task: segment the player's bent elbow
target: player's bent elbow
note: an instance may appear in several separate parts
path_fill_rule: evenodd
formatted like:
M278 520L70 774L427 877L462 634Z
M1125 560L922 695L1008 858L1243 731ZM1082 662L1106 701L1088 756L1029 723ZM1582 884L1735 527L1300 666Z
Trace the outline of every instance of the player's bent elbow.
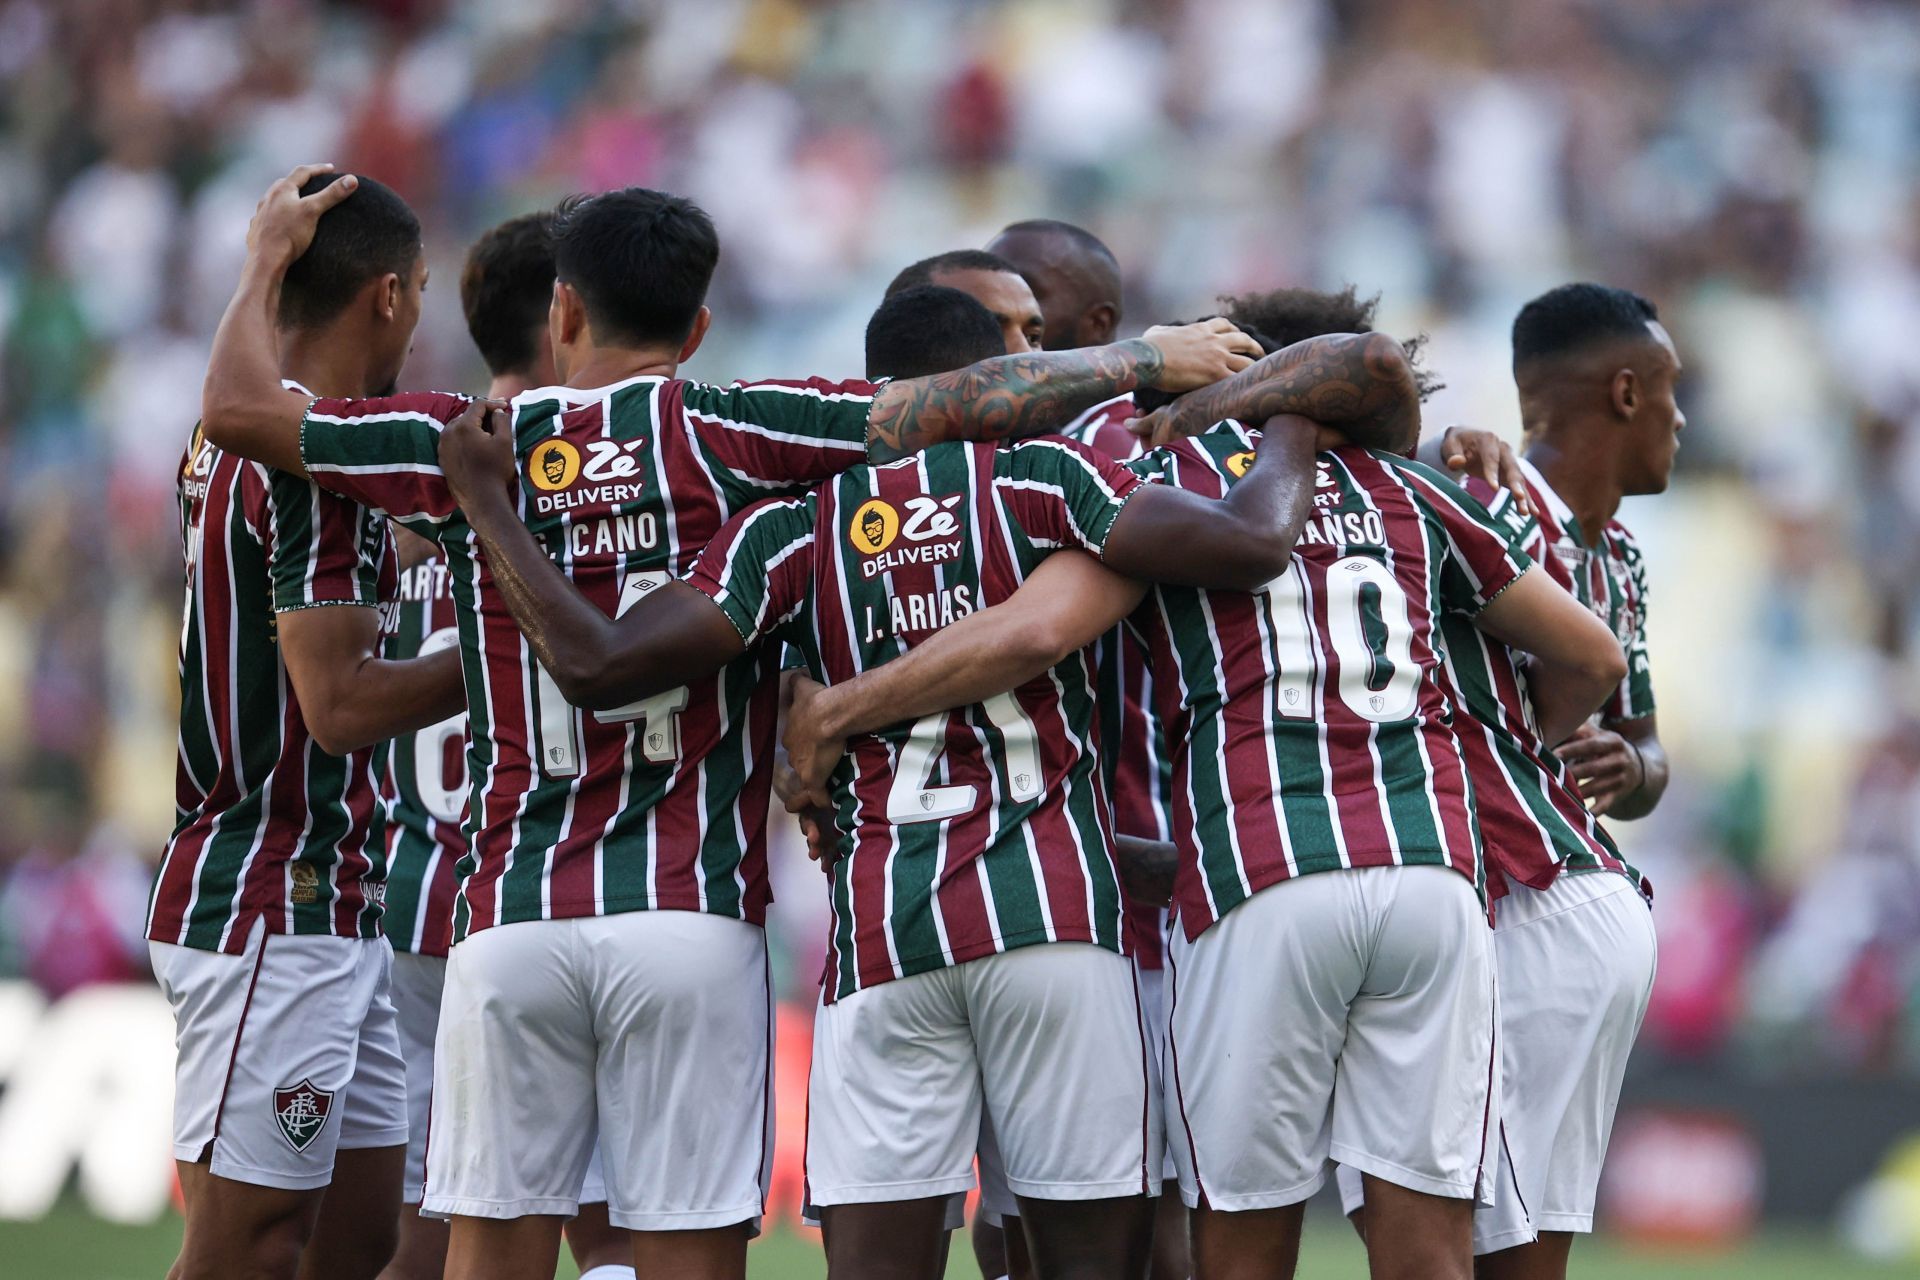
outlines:
M328 712L316 715L309 711L306 716L306 726L310 738L325 754L336 757L345 757L378 741L351 723L349 716Z

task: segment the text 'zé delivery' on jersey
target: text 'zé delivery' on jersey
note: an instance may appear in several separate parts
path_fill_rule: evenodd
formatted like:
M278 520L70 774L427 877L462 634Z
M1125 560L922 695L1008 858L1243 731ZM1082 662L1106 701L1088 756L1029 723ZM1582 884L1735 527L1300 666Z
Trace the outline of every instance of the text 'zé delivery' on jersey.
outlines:
M771 654L749 653L710 679L612 710L589 712L569 706L530 652L450 491L437 457L440 432L468 403L457 395L405 394L381 399L315 401L302 428L303 460L316 483L384 512L440 544L446 554L469 698L470 851L462 863L454 936L502 923L658 909L698 910L762 923L768 899L764 835L778 698ZM796 495L865 458L873 384L820 381L741 383L722 388L662 376L640 376L601 388L542 388L513 399L519 511L537 539L582 593L613 617L686 568L731 515L768 496Z
M981 703L854 739L833 780L842 854L832 868L830 949L824 986L829 1001L879 983L1032 944L1078 940L1122 952L1121 890L1111 851L1110 817L1099 771L1094 680L1090 656L1083 651L1017 689ZM917 457L848 472L804 500L763 505L730 524L700 558L687 580L722 608L750 646L775 638L797 647L815 677L831 685L885 663L961 617L1005 600L1044 557L1063 546L1098 552L1138 480L1123 467L1067 440L1041 437L1006 449L982 444L942 444Z
M257 919L267 932L378 937L384 875L372 748L333 757L311 738L280 651L276 618L292 611L331 605L377 606L395 592L392 542L385 520L308 482L218 450L196 428L181 465L179 495L186 596L179 655L181 709L176 778L176 822L158 868L149 906L146 936L157 941L238 955Z
M398 736L383 745L380 765L388 873L384 930L395 950L444 958L450 949L458 883L457 866L468 850L464 826L468 803L467 762L467 716L461 712L434 725ZM436 553L400 570L398 596L384 629L383 653L389 660L407 660L459 645L446 556Z
M1252 594L1157 586L1131 620L1149 644L1161 712L1175 756L1176 837L1181 855L1174 902L1190 939L1258 890L1295 876L1350 867L1407 864L1448 865L1481 884L1480 844L1471 814L1472 791L1451 724L1452 707L1435 674L1443 661L1438 619L1447 609L1477 610L1515 580L1529 564L1483 507L1434 470L1390 455L1349 448L1318 454L1314 503L1287 572ZM1249 469L1260 433L1230 424L1142 458L1135 467L1204 496L1219 497Z

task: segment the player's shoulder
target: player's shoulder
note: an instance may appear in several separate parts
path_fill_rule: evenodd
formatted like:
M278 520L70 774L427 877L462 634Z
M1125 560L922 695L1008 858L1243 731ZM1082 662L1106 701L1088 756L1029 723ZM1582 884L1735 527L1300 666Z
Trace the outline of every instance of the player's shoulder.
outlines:
M312 400L307 413L309 420L324 422L364 422L417 420L443 424L456 417L472 403L473 397L458 392L412 391L367 398L317 397Z
M724 383L711 383L697 380L676 378L668 380L675 391L690 404L736 397L775 405L786 399L799 406L809 402L869 401L886 385L886 380L844 379L839 380L816 376L796 378L737 379Z
M1165 462L1197 464L1213 471L1236 476L1244 473L1243 457L1256 451L1262 438L1260 432L1236 420L1228 419L1194 435L1177 439L1149 451L1144 457Z

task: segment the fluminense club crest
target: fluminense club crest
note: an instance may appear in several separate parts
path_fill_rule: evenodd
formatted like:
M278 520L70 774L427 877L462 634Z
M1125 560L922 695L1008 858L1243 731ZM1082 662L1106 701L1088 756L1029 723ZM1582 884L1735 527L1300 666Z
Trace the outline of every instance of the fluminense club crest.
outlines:
M273 1098L274 1113L280 1130L296 1151L303 1152L320 1133L330 1112L334 1092L319 1089L304 1077L298 1084L274 1090Z

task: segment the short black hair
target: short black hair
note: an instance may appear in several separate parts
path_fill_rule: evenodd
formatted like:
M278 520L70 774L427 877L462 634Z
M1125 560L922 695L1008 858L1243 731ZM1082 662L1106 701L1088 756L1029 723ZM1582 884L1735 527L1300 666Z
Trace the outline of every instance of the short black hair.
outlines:
M1018 269L1010 262L996 254L980 249L958 249L925 258L906 267L889 284L884 295L889 298L907 289L931 285L935 275L946 272L976 270L1020 275Z
M286 271L276 320L282 328L315 328L337 318L369 282L390 273L405 277L410 274L422 251L420 222L405 200L385 184L364 175L357 175L357 189L321 216L311 245ZM301 187L301 195L311 195L346 175L328 172L314 177Z
M690 199L647 188L631 187L604 193L569 197L555 209L552 231L557 278L579 292L597 341L609 345L677 344L689 337L703 303L719 256L718 237L710 217Z
M1118 260L1108 246L1093 233L1077 225L1059 220L1042 218L1018 221L1005 226L996 238L1010 234L1023 233L1061 236L1071 241L1081 250L1111 265L1117 277L1118 273Z
M921 377L950 371L1005 353L1005 341L999 323L986 307L970 295L949 287L919 284L888 295L871 317L866 328L866 372L868 379Z
M469 250L461 276L460 295L468 330L490 373L496 376L526 372L536 360L551 299L555 271L551 211L542 211L511 218L483 234Z
M1538 359L1565 354L1604 340L1649 338L1647 323L1658 319L1657 309L1650 301L1630 291L1589 282L1561 285L1528 302L1518 313L1512 327L1513 364L1515 368Z

